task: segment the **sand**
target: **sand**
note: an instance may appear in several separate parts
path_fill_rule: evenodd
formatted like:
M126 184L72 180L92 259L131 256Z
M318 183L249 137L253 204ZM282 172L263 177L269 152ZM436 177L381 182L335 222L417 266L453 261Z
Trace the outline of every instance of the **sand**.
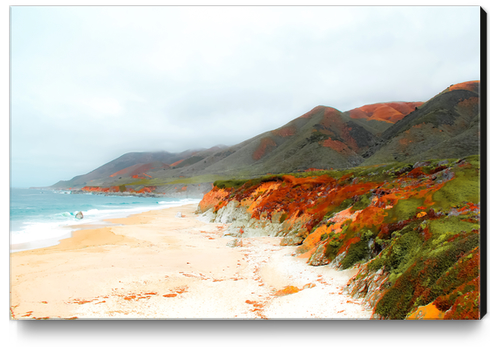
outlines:
M323 318L328 319L369 319L372 312L364 308L360 301L342 293L342 288L357 270L338 271L327 266L315 267L306 265L306 260L293 255L296 247L279 246L280 238L268 237L244 238L240 247L227 246L233 238L223 236L228 225L201 222L194 212L198 205L187 205L167 209L155 210L116 220L102 228L79 230L71 238L65 239L55 246L13 253L10 258L11 314L14 319L277 319ZM184 218L176 218L177 212L181 212Z

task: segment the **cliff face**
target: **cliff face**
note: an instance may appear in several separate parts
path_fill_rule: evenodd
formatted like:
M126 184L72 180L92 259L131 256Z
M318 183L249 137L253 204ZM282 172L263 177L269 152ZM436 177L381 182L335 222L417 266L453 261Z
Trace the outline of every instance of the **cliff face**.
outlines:
M282 245L297 245L296 256L307 258L310 265L316 266L329 264L340 269L359 267L359 273L352 279L344 291L364 299L366 304L374 308L375 318L392 319L479 319L479 232L480 228L479 157L473 156L457 160L436 160L409 164L403 163L362 167L341 171L317 171L299 174L268 176L247 181L217 181L211 191L205 195L199 206L204 219L231 224L228 233L235 236L284 236Z

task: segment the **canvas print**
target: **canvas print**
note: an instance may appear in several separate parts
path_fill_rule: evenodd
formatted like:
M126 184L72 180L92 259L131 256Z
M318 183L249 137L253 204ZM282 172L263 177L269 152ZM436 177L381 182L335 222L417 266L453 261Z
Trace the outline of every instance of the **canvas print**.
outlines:
M482 10L479 6L362 6L100 6L14 6L10 8L11 98L10 265L10 320L169 319L219 319L242 320L294 319L403 320L478 320L486 313L480 255L485 245L481 240L481 138L486 134L479 121L482 113L480 70Z

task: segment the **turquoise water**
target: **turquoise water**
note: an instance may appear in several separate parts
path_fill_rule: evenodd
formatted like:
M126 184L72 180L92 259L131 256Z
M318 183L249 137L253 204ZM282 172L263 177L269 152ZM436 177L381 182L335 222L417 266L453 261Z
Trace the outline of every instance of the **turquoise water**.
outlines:
M57 243L59 239L69 237L72 231L86 224L103 224L105 219L124 217L133 214L155 209L159 209L200 202L196 199L156 198L129 196L112 196L85 194L70 194L64 191L40 190L11 188L10 193L10 239L11 249L20 250L47 246ZM76 219L75 214L79 211L83 212L84 219Z

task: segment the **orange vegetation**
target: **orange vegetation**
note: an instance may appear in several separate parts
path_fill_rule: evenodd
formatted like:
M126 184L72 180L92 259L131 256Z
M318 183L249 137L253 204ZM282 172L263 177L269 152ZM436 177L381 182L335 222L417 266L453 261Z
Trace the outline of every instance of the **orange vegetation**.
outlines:
M374 120L386 122L391 124L395 123L403 118L408 114L414 111L416 107L422 106L423 102L393 102L389 103L379 103L375 104L367 105L348 111L351 118L357 119L361 119Z
M170 165L171 167L175 167L176 166L185 160L186 159L182 159L178 161L171 164Z
M328 139L323 141L322 144L323 147L327 147L332 149L340 153L341 152L350 152L352 151L347 145L342 142L336 140L332 140L331 138Z
M224 207L224 201L227 205L227 198L231 192L229 190L221 189L217 187L213 186L213 187L202 199L199 204L199 209L202 211L206 211L211 208L219 208Z
M261 139L260 143L256 150L254 152L252 156L254 160L258 160L260 159L266 154L272 151L273 148L277 146L273 139L269 137L266 137Z
M451 91L456 90L466 90L473 91L479 93L480 81L478 80L474 80L476 81L471 81L455 84L449 87L450 92Z
M437 309L437 307L432 303L425 306L418 307L413 313L409 315L406 319L411 320L434 320L443 319L444 317L444 312Z

